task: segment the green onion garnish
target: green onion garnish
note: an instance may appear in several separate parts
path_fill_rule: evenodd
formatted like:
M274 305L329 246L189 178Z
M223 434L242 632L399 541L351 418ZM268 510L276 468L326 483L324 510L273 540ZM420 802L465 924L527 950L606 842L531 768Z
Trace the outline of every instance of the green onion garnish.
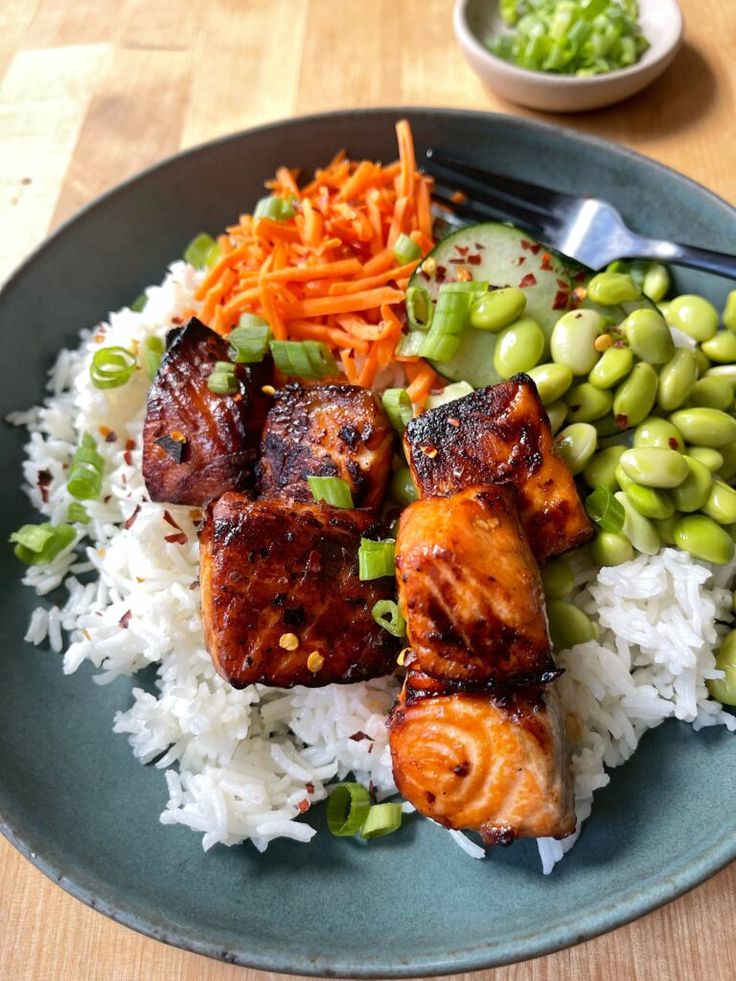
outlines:
M398 433L402 434L405 427L412 418L413 414L411 400L405 388L389 388L382 394L382 401L383 407L392 425Z
M239 326L233 329L228 337L231 347L230 356L235 363L255 363L262 362L272 339L271 329L267 323L254 315L247 314L241 317Z
M332 790L327 803L327 822L330 832L337 836L352 836L359 832L363 826L370 809L370 797L367 789L358 783L340 783Z
M77 500L93 500L99 497L102 487L102 481L104 470L104 459L97 450L94 438L88 433L83 433L79 448L75 452L70 465L67 488L71 496Z
M411 286L407 289L405 303L408 323L412 330L429 330L435 309L427 290L422 287Z
M603 531L616 534L621 532L624 526L625 513L623 507L608 487L600 486L593 491L586 499L585 508L588 515Z
M271 353L277 368L283 375L310 378L319 378L337 373L337 369L335 361L325 343L314 341L295 341L273 340L270 344Z
M67 508L67 520L71 522L81 523L85 524L90 522L90 517L85 507L76 501L72 501Z
M421 250L418 244L411 239L409 235L401 233L394 244L393 253L398 264L403 265L421 258Z
M438 333L433 337L427 337L420 351L422 357L441 362L445 362L451 360L456 353L460 345L461 341L460 337L451 333L443 334Z
M369 539L361 538L358 554L359 564L359 577L361 581L368 581L384 577L395 575L395 540L391 539L380 541L374 541Z
M461 343L461 335L468 325L468 317L472 298L475 291L464 287L472 287L472 283L455 283L447 285L453 288L440 287L430 328L420 349L420 355L439 361L447 361L453 357Z
M135 355L130 351L122 347L115 346L101 348L95 352L90 365L90 375L92 383L99 389L109 389L119 387L126 384L136 369L137 363Z
M24 525L10 536L9 541L15 544L14 553L18 559L28 565L35 565L48 564L76 538L76 530L71 526L66 524L55 526L49 523L44 523L37 525Z
M235 371L235 365L230 362L216 362L212 371L208 378L207 383L209 390L215 394L228 395L235 394L238 390L238 382Z
M144 310L147 303L147 297L145 293L141 293L130 305L130 309L135 312L141 312Z
M402 805L396 802L385 802L371 806L360 832L362 838L369 839L387 835L399 829L402 823L403 814Z
M207 233L199 233L188 245L184 251L183 257L186 262L198 269L202 269L216 261L216 255L215 250L219 251L216 241Z
M375 622L395 637L405 637L406 629L405 621L396 602L391 600L379 600L373 607L371 611L372 616Z
M347 482L341 478L326 476L311 476L307 476L307 482L315 502L324 502L335 507L346 509L354 507L351 490Z
M253 214L254 218L267 218L276 221L284 221L293 217L295 213L295 206L296 199L292 196L288 198L283 198L276 196L269 196L261 199L257 202Z
M151 336L146 339L143 349L143 361L146 372L150 380L153 381L158 371L165 348L165 343L163 339L159 337Z
M415 357L419 356L427 335L421 331L415 330L403 335L400 340L397 346L397 354L402 357Z

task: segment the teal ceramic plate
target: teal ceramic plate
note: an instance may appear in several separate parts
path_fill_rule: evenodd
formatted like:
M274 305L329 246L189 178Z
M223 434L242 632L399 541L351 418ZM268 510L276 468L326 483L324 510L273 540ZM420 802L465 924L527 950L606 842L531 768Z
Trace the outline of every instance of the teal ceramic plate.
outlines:
M8 548L0 557L3 614L0 624L0 806L5 834L29 859L71 893L122 923L162 940L215 957L274 971L382 978L466 971L527 958L581 941L639 916L697 884L736 857L736 738L718 730L694 733L682 724L668 723L646 736L638 753L596 797L594 812L571 855L548 877L542 877L534 843L521 842L481 863L467 858L442 830L423 820L410 820L405 830L367 848L330 837L322 825L315 844L276 843L262 856L249 847L202 852L199 836L181 828L164 828L157 820L166 800L162 773L134 761L124 738L111 733L112 715L131 701L129 680L100 689L85 668L70 678L62 677L60 657L21 641L35 598L18 584L19 569ZM401 111L384 110L323 115L253 130L178 156L103 197L65 226L20 269L0 297L0 336L2 340L0 414L41 400L44 376L58 347L75 343L76 332L134 298L144 285L160 281L168 263L198 230L222 228L261 194L262 182L283 161L310 170L343 146L353 155L388 160L395 155L393 123ZM443 110L413 110L409 112L418 148L431 144L461 148L491 168L612 200L632 227L647 234L736 252L736 213L726 203L679 175L617 147L522 119ZM3 425L0 442L5 477L0 539L33 515L18 486L23 435ZM699 274L683 273L679 285L722 301L728 284Z

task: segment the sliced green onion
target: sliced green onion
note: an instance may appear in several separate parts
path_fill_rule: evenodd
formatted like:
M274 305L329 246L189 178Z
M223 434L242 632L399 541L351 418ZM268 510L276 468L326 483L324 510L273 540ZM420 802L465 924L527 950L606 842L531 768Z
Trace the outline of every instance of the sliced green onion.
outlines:
M434 337L428 336L420 350L421 357L441 362L445 362L451 360L460 346L461 342L461 338L453 334L438 334Z
M85 524L90 522L90 516L84 506L76 501L72 501L67 508L67 521Z
M146 339L143 350L143 357L144 367L150 380L153 381L158 371L165 348L165 343L163 339L155 336L151 336Z
M199 233L188 245L184 251L183 256L184 260L197 269L201 269L206 267L214 249L217 245L216 241L207 233Z
M28 565L38 565L50 563L65 548L76 538L76 530L71 526L66 524L55 526L49 523L43 523L38 525L24 525L10 536L9 541L15 544L14 553L18 559Z
M468 318L472 298L475 291L471 289L448 289L443 285L440 289L437 299L431 325L420 350L421 356L439 361L447 361L453 357L461 343L461 335L468 325ZM447 284L452 287L471 287L471 283L455 284Z
M604 486L599 486L586 498L585 507L588 516L605 532L617 534L621 532L624 526L625 512L623 507L608 487Z
M368 581L384 577L395 575L395 540L374 541L369 539L361 538L358 554L359 564L359 577L361 581Z
M407 289L405 302L408 322L411 330L429 330L434 312L434 306L427 290L422 287L412 286Z
M95 387L102 389L111 389L126 384L136 369L137 363L136 358L131 351L121 347L114 346L101 348L95 352L90 365L90 378Z
M276 196L269 196L261 199L257 202L253 214L253 218L267 218L276 221L284 221L293 217L295 213L295 206L296 199L293 195L288 198L284 198Z
M221 255L221 249L219 243L215 242L207 252L205 259L204 265L207 269L212 268L219 259Z
M215 394L228 395L234 395L238 390L238 382L235 372L235 366L228 362L217 362L213 371L209 376L207 381L208 389Z
M421 258L421 249L417 243L411 239L409 235L402 233L397 239L394 245L393 252L396 261L401 265L417 260Z
M371 613L373 618L376 623L395 637L401 637L405 636L406 630L406 624L397 603L391 600L379 600L372 608Z
M130 309L135 312L141 312L144 310L147 303L147 296L145 293L141 293L130 305Z
M432 409L442 405L466 396L473 393L474 389L468 382L460 381L446 386L440 393L429 395L426 402L426 409Z
M427 335L419 330L415 330L403 335L400 340L397 346L397 354L401 357L415 357L419 356Z
M347 482L341 478L326 476L311 476L307 476L307 482L315 502L323 501L332 506L345 509L354 508L351 490Z
M382 404L391 424L398 433L402 434L406 425L412 418L413 414L411 400L405 388L389 388L382 394Z
M228 336L228 340L231 346L231 357L235 363L255 363L262 362L269 347L272 336L269 326L265 323L259 325L241 326L234 328Z
M385 802L371 806L360 833L363 838L368 839L387 835L397 830L401 827L403 816L402 804L395 802Z
M104 469L104 459L97 450L94 438L88 433L83 433L79 448L75 452L70 465L67 488L71 496L78 500L93 500L98 498L101 492Z
M351 836L357 834L362 828L370 810L370 797L367 789L359 783L340 783L332 790L327 803L327 822L330 832L337 836Z
M325 343L314 341L295 341L273 340L270 344L271 353L277 368L283 375L310 378L319 378L336 373L337 369L335 361Z

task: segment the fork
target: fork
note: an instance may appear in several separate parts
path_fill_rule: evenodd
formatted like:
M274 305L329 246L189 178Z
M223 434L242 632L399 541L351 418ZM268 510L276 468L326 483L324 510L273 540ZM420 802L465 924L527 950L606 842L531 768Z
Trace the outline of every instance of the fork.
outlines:
M590 197L580 197L549 189L533 183L483 170L467 162L431 148L426 151L428 173L451 183L451 189L442 185L436 186L433 195L445 210L442 216L452 221L452 215L477 221L496 217L499 212L513 219L538 236L544 243L596 270L602 269L616 259L652 259L708 271L718 275L736 278L736 256L673 242L646 238L635 233L627 227L618 211L606 201ZM467 199L459 201L456 190L467 193Z

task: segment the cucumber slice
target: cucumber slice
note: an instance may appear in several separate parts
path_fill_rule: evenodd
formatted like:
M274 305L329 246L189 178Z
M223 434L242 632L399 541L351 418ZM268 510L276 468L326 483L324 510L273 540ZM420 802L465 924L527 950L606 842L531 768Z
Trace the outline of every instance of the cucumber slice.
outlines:
M564 263L544 246L513 226L491 222L464 227L443 239L430 254L433 270L430 275L419 267L412 277L410 285L424 287L434 301L442 283L456 280L460 267L471 271L474 280L486 280L494 287L517 286L525 292L527 303L524 314L537 321L548 340L555 323L570 304L571 283ZM453 358L444 362L433 362L433 367L448 379L466 381L476 388L501 381L492 363L498 335L470 328L464 333L461 345Z

